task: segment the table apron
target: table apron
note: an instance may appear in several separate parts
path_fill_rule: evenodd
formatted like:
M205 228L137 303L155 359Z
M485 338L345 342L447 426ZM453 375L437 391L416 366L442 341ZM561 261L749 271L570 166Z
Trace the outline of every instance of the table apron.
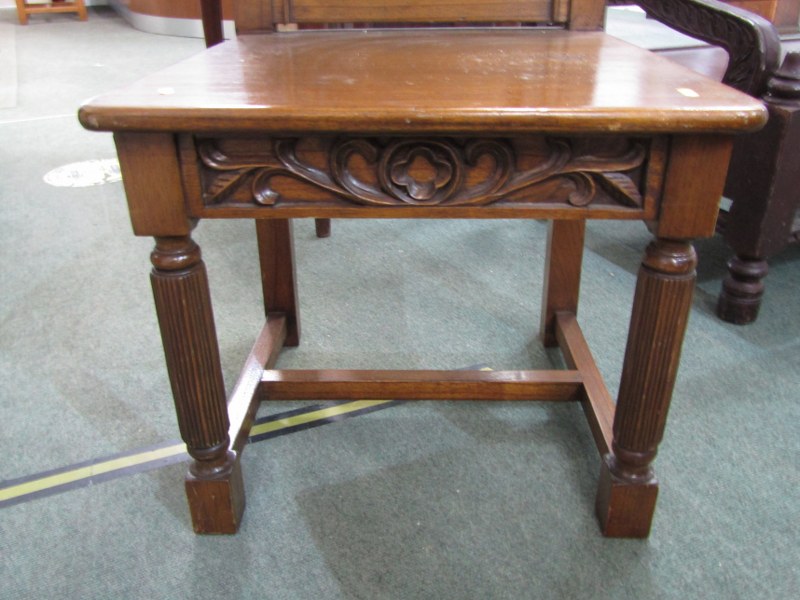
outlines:
M184 134L177 137L185 200L189 215L194 218L290 218L295 217L444 218L655 219L664 182L669 144L668 136L611 135L601 136L450 137L270 136L209 136Z

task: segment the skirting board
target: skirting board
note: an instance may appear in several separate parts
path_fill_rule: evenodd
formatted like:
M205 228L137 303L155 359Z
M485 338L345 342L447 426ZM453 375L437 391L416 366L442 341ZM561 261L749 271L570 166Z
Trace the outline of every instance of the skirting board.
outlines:
M201 19L171 18L140 14L132 11L120 0L104 0L109 5L129 23L135 28L150 33L173 36L202 38L204 37ZM223 31L225 38L232 38L236 36L235 29L235 24L231 19L223 22Z

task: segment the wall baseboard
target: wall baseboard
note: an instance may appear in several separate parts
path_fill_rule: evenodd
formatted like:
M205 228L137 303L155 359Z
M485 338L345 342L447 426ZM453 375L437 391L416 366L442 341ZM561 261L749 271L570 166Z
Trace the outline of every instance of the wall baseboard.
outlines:
M138 13L129 9L126 4L120 0L105 0L109 5L133 27L144 32L171 36L200 38L204 37L201 19L172 18L155 16ZM225 20L223 24L224 37L230 39L236 36L235 25L234 21Z

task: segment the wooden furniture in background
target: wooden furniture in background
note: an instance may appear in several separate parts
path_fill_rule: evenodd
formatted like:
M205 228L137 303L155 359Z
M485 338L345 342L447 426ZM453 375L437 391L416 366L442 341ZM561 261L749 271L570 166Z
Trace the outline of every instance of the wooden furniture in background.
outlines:
M769 110L769 119L766 127L756 134L748 134L737 141L724 194L733 200L729 211L720 215L719 228L735 255L728 261L728 275L723 282L716 313L724 320L738 324L746 324L756 320L765 290L764 279L768 272L768 260L789 246L800 242L800 52L796 51L786 55L779 69L775 70L760 95Z
M55 0L42 4L36 4L30 3L25 0L16 0L17 11L20 24L27 25L29 15L41 14L64 13L77 13L80 20L87 20L88 16L84 0L77 0L63 1Z
M772 22L781 33L796 33L800 24L800 0L722 0L726 3L752 12Z
M737 138L724 193L732 202L730 209L721 211L717 227L735 253L728 264L729 274L723 282L716 313L724 320L738 324L747 324L756 320L765 289L764 280L768 272L768 260L790 244L800 242L800 221L797 217L800 206L800 59L800 42L781 40L772 25L753 13L706 0L693 0L700 10L695 16L668 2L656 0L635 0L649 15L675 29L725 50L729 57L726 65L713 48L705 47L668 51L662 54L684 65L704 73L721 77L722 81L765 102L770 114L768 125L761 131Z
M222 7L221 0L200 0L201 12L201 16L206 47L210 48L224 41Z
M230 534L238 529L245 506L240 458L259 402L286 399L350 399L547 400L582 403L602 464L596 507L604 535L641 538L649 534L658 487L651 465L664 432L695 280L694 238L712 235L734 133L762 127L766 114L763 105L750 97L602 33L603 1L519 0L497 3L469 0L444 4L406 0L367 4L357 0L262 2L271 34L240 36L127 88L98 97L80 108L81 123L89 129L114 132L135 235L154 236L152 283L180 430L192 460L185 484L195 531ZM562 349L567 369L509 371L275 370L282 347L299 345L300 329L290 222L293 218L341 218L546 219L551 220L541 322L542 342ZM615 405L601 377L576 320L585 219L644 219L654 234L638 274L619 394ZM190 234L199 219L252 218L256 223L266 320L230 398L226 400L207 277L200 250ZM327 22L393 24L393 29L277 32ZM401 23L517 23L516 28L397 28Z

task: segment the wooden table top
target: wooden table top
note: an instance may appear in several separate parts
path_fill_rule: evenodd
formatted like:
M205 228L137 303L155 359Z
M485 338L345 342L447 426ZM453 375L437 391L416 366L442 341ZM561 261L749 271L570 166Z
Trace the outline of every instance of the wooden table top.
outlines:
M653 54L602 33L528 29L437 29L431 30L310 31L267 35L240 36L122 89L90 100L80 110L81 123L89 129L110 131L273 132L490 132L501 133L550 132L716 132L757 129L767 118L762 103Z

